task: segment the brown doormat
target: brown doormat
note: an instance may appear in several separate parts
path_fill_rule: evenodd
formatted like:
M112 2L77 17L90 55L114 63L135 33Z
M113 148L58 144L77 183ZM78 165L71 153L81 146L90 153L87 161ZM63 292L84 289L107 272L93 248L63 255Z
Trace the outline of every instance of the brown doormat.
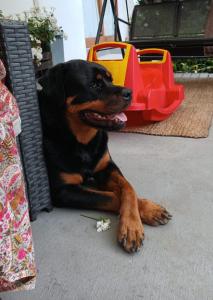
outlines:
M193 79L181 81L178 81L185 86L185 99L181 107L166 120L165 121L150 123L147 125L136 127L128 127L121 131L123 132L142 133L151 135L174 136L190 137L195 138L200 138L207 137L209 133L209 129L211 125L212 121L213 113L213 81L212 77L207 79Z

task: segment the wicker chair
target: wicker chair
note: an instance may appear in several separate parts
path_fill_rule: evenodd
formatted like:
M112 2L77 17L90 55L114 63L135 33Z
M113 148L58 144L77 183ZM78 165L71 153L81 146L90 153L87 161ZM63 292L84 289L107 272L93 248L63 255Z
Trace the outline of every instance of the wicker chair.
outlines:
M4 21L0 20L0 57L4 62L7 72L7 85L14 95L17 101L20 110L20 114L22 122L22 131L18 138L26 184L26 188L28 196L31 220L35 220L38 213L42 210L50 211L52 208L50 198L49 182L42 147L42 134L39 107L37 97L35 76L28 30L26 24L18 21Z

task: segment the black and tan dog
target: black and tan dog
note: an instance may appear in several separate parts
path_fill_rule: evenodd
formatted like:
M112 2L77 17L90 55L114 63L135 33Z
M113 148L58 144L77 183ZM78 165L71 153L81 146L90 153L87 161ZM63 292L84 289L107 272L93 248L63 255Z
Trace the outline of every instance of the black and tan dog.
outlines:
M144 237L143 223L155 226L167 223L172 216L164 208L148 200L138 198L136 193L131 185L125 178L110 156L107 145L108 139L106 130L119 130L125 125L126 119L125 114L121 112L131 103L131 90L113 85L111 75L103 66L81 60L73 60L56 66L49 70L45 76L38 81L43 88L39 93L39 98L43 127L43 141L51 187L53 204L57 206L104 210L116 213L120 215L117 240L127 252L135 252L141 247Z

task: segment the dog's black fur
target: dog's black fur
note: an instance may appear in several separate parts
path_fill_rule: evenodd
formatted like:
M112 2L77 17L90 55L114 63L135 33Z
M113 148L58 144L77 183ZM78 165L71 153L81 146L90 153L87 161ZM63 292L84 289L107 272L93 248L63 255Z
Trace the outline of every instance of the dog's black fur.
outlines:
M130 104L131 96L131 91L122 87L112 85L112 78L105 68L97 64L79 60L73 60L66 63L58 65L49 70L47 74L39 80L42 90L38 92L43 128L43 143L50 179L53 203L58 206L68 206L73 207L94 208L96 203L108 200L106 196L97 195L87 191L82 187L68 185L63 182L59 176L61 172L82 174L84 182L84 186L92 186L96 188L101 184L101 181L106 179L108 171L116 167L112 160L105 173L101 172L94 174L94 170L96 166L108 149L107 146L108 138L105 129L110 130L115 130L123 127L124 123L110 124L103 122L95 124L96 127L100 128L94 138L87 144L79 143L74 134L70 131L65 114L67 110L66 99L71 96L76 96L71 105L76 105L95 101L99 99L104 102L106 108L104 113L117 113L124 109ZM78 116L83 118L81 110ZM98 75L101 78L97 79ZM89 121L83 120L87 123Z
M131 99L131 91L123 87L113 85L111 74L103 67L97 64L80 60L74 60L56 66L51 69L39 80L42 90L38 92L41 113L43 132L43 142L51 187L52 201L55 206L105 210L121 214L118 233L118 240L126 251L131 252L137 251L140 247L144 236L142 221L150 225L166 224L171 217L166 210L150 201L138 199L134 189L123 176L118 168L111 158L107 146L108 138L106 130L119 130L125 125L125 117L121 112L129 106Z

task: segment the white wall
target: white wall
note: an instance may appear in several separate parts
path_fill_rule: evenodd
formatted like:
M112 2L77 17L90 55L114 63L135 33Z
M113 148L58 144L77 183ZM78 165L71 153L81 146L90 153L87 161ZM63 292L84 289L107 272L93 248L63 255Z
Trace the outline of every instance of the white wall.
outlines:
M124 0L118 0L118 14L119 18L123 19L123 20L127 21L126 5ZM124 41L129 39L129 30L127 25L121 22L119 22L122 39ZM128 5L129 13L130 20L131 22L132 12L135 4L137 4L137 0L129 0L127 1Z
M33 0L19 0L21 1L15 0L0 0L0 10L2 10L4 15L13 15L18 14L26 10L29 10L33 5Z
M59 25L61 26L68 37L68 39L64 41L64 49L65 61L72 59L86 59L86 49L85 40L84 25L82 0L38 0L39 6L52 7L56 8L55 15L57 19Z
M40 7L44 6L47 8L55 7L55 15L57 19L59 27L61 25L68 38L68 39L64 41L64 47L65 61L78 58L82 59L86 59L86 50L84 28L83 10L82 3L83 0L20 0L0 0L0 8L5 15L14 15L30 9L33 5L34 2L38 3Z
M85 37L95 37L97 32L98 24L99 20L99 16L97 4L97 0L83 0L83 12L84 16L85 32Z
M96 37L99 21L99 14L97 4L97 0L84 0L82 1L83 5L84 18L85 30L85 36L88 37ZM114 35L114 25L110 1L107 2L107 3L104 20L104 35Z

